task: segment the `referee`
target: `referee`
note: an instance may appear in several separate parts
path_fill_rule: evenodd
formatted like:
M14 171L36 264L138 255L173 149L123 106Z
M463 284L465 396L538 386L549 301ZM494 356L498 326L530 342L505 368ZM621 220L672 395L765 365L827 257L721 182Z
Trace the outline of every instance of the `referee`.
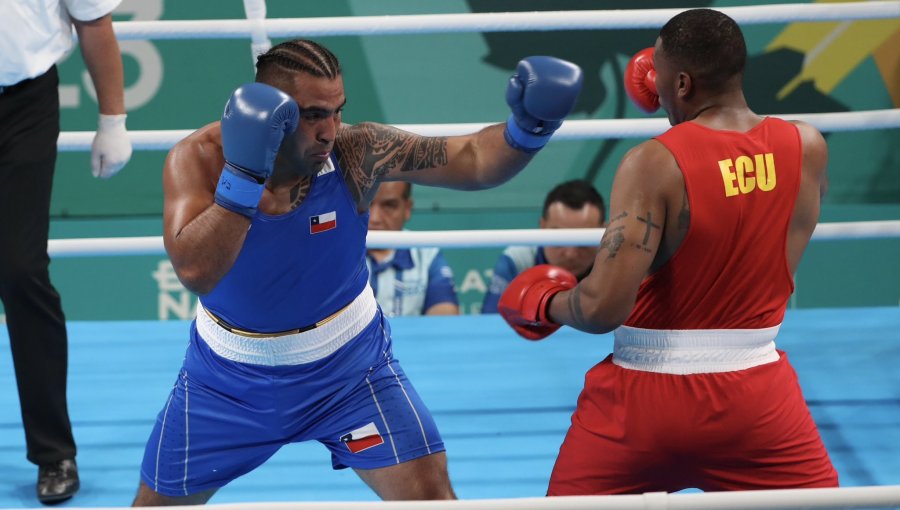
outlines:
M5 218L0 224L0 295L4 308L15 368L29 460L38 466L37 497L43 504L56 503L72 497L79 488L75 445L67 409L66 387L67 371L67 334L60 299L49 278L47 249L51 190L57 152L56 145L60 130L57 64L74 48L73 28L99 101L99 123L92 147L92 172L95 177L108 178L116 174L129 160L132 150L126 131L121 54L112 28L111 12L122 0L20 0L0 2L0 217Z

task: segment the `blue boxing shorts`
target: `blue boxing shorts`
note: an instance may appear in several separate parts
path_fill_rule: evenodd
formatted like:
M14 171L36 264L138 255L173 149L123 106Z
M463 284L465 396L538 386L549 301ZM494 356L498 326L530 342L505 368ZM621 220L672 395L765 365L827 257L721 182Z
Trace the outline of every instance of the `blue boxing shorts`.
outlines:
M391 353L390 329L379 308L373 318L359 327L362 331L322 358L295 364L277 364L278 360L301 359L310 352L304 348L311 344L322 354L322 339L303 345L301 356L291 358L291 347L276 346L274 355L256 356L259 342L275 342L280 338L228 338L236 335L214 330L202 308L191 327L191 340L177 381L157 420L146 447L141 472L142 480L157 493L175 498L221 487L261 465L285 444L317 439L331 451L333 469L352 468L371 469L393 465L445 450L432 417ZM245 358L270 364L234 361Z

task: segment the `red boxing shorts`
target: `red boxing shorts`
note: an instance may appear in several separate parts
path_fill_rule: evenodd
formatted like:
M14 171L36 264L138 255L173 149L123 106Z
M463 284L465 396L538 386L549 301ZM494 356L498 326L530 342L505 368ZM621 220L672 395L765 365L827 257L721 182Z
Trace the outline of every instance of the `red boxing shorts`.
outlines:
M726 372L679 375L627 369L614 364L612 354L589 371L566 437L551 476L548 495L626 494L659 491L673 492L687 488L698 488L705 491L837 487L838 478L804 400L796 374L784 353L778 350L779 360L743 370Z

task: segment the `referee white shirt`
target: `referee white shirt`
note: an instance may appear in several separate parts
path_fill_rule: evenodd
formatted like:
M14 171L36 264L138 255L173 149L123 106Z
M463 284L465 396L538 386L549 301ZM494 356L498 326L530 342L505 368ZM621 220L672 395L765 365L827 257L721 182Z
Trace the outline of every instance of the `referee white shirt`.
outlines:
M74 39L73 28L70 16L80 21L89 21L100 18L108 14L120 4L121 0L0 0L0 86L8 86L44 74L50 67L64 58L74 48Z

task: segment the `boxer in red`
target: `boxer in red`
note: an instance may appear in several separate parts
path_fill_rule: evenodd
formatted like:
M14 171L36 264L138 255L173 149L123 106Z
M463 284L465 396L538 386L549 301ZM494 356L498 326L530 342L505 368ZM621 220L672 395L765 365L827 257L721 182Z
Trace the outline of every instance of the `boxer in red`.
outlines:
M537 265L514 279L500 300L499 311L519 334L531 340L543 339L564 324L591 333L616 332L613 354L590 370L551 477L548 495L637 493L698 488L708 491L838 486L838 478L806 405L795 372L774 342L793 288L793 275L816 225L827 184L827 147L821 134L808 124L755 115L746 102L741 87L747 47L739 27L730 17L711 9L692 9L676 15L661 30L655 46L637 54L627 68L626 87L633 100L647 112L663 106L673 127L662 135L638 145L623 158L612 186L609 224L591 273L579 282L562 268Z

